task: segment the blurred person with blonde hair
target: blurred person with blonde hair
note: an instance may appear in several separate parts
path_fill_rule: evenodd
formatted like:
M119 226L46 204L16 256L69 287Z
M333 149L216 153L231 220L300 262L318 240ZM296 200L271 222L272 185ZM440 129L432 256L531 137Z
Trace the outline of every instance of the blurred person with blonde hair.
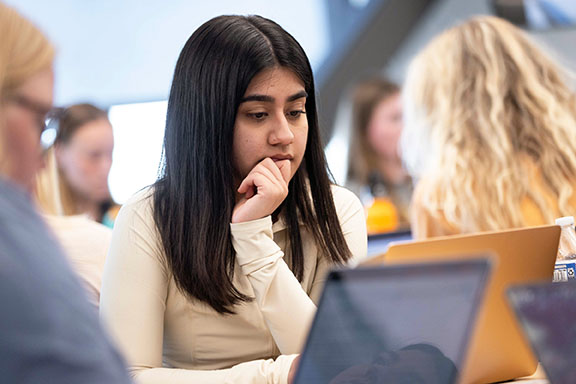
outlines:
M574 214L576 210L575 184L576 180L576 97L569 85L568 74L521 31L506 21L491 16L475 17L448 30L432 40L410 65L404 89L404 106L405 128L402 139L403 157L411 173L419 179L413 199L412 228L416 238L529 226L553 223L555 218Z
M0 370L3 382L16 383L125 383L130 382L120 357L108 340L99 323L96 312L88 303L78 282L34 206L31 196L36 172L43 165L40 136L53 103L53 47L39 30L10 7L0 3L0 127L0 303L2 307L0 314Z
M61 110L56 119L57 134L53 145L46 151L45 158L46 165L37 176L35 196L44 218L59 241L74 271L79 275L88 294L89 300L95 307L99 307L100 294L104 264L111 240L111 231L119 206L112 200L108 185L108 175L111 167L114 142L112 127L108 119L106 111L90 104L76 104Z
M368 208L368 230L379 231L377 229L392 230L409 228L409 207L413 188L411 178L404 168L400 155L399 142L402 130L402 109L400 88L395 84L381 77L373 77L356 84L352 97L352 122L346 186L358 195ZM383 217L371 217L378 205L378 200L385 200L389 209L382 212ZM387 205L380 204L384 209Z
M81 279L87 292L89 301L97 308L99 307L100 294L104 264L112 236L112 230L108 227L95 221L85 214L65 214L61 197L60 178L52 146L45 153L45 164L43 168L37 175L36 180L35 197L43 217L59 242L73 269Z
M46 180L51 180L40 185L38 193L39 201L44 210L50 213L60 213L67 216L83 214L90 218L111 228L120 207L112 200L108 184L108 176L111 168L114 143L113 131L106 111L87 103L71 105L64 109L58 119L58 129L53 147L49 151L49 156L53 158L53 167L45 170L48 175L42 176ZM60 196L55 201L54 197L55 193Z

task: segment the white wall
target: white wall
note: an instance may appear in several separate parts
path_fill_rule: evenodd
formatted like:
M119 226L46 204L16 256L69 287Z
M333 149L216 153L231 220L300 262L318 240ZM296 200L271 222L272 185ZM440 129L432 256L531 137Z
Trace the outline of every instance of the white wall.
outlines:
M105 107L113 104L160 100L167 98L175 64L179 53L185 42L195 29L210 18L223 14L258 14L273 19L290 32L303 45L314 67L323 59L328 47L328 33L323 0L292 0L288 2L260 0L218 0L214 1L182 0L4 0L39 25L55 44L58 50L56 65L56 104L65 104L84 101L92 101Z

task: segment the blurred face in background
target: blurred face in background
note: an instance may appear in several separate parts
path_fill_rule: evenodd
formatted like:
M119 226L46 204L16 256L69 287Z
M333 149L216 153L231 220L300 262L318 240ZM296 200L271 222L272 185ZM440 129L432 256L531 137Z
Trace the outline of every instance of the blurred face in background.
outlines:
M398 145L402 130L402 109L400 92L383 99L377 104L373 112L367 128L367 140L370 146L374 151L378 158L384 159L395 160L399 159L399 152Z
M56 156L59 168L74 193L80 198L90 202L99 203L110 199L108 184L108 177L112 163L112 154L114 146L113 132L112 127L107 119L99 119L87 123L79 127L67 143L56 145Z
M4 144L2 150L3 162L5 167L2 171L3 176L15 183L30 191L33 187L36 173L43 164L42 155L43 151L40 141L40 137L44 127L46 116L52 107L53 99L53 89L54 77L53 72L50 68L39 72L26 80L19 86L14 89L4 93L2 102L0 130Z

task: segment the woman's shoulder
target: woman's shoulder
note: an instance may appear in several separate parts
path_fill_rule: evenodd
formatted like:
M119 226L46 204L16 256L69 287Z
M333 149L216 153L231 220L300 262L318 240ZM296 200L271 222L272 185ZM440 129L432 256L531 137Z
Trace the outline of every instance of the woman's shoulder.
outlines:
M363 210L363 206L359 199L357 195L348 189L341 186L336 185L332 185L331 188L334 203L336 210L339 215L346 211L351 210Z
M106 226L91 219L86 215L67 215L69 216L59 215L43 214L42 217L49 226L56 231L60 231L67 232L71 231L78 232L84 232L93 234L98 238L109 238L111 235L111 229Z
M121 221L125 220L127 217L132 218L138 218L145 221L151 220L153 216L153 211L154 187L146 187L133 195L122 205L119 211L115 222L115 226Z
M137 192L133 195L123 204L121 206L120 210L124 209L125 207L129 209L133 209L137 208L140 209L146 206L151 206L153 201L154 193L154 186L149 186Z
M333 184L331 186L331 191L333 195L335 201L338 200L351 200L358 199L355 193L354 193L348 188L339 185Z

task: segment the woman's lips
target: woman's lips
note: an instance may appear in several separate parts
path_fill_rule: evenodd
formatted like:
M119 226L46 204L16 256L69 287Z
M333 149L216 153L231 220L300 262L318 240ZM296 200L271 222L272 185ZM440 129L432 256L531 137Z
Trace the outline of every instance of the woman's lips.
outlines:
M294 158L291 156L272 156L271 159L275 162L286 160L291 160Z

